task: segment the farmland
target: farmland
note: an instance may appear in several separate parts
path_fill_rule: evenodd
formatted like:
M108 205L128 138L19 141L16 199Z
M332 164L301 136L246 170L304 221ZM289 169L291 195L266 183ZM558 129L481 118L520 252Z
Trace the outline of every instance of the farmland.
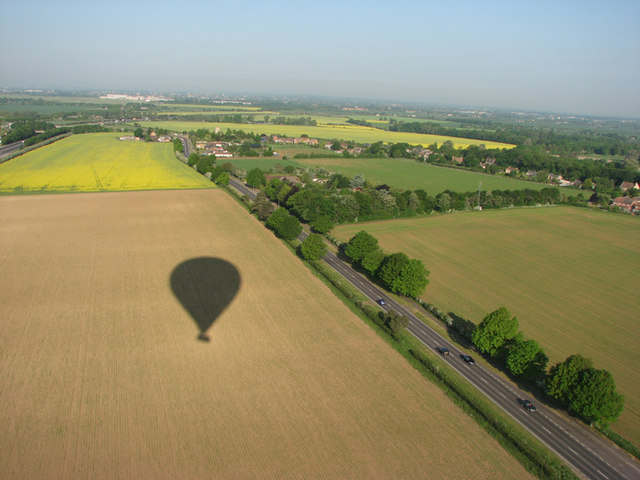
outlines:
M116 134L88 134L73 136L22 155L0 165L0 193L49 192L146 190L157 189L206 188L214 186L208 180L176 159L171 144L118 141Z
M288 136L299 136L305 134L313 138L349 140L364 143L374 143L378 141L389 143L405 142L410 144L427 146L434 143L441 144L448 140L452 141L456 148L465 148L471 145L479 145L483 144L488 148L511 148L513 145L488 141L433 135L387 131L365 126L353 125L335 125L307 126L283 125L198 122L158 121L154 122L139 122L143 127L163 128L178 132L202 129L208 129L212 131L218 128L224 131L228 129L243 130L247 132L254 132L267 135L276 134Z
M447 189L461 192L470 191L477 191L481 180L483 190L514 190L526 188L537 190L550 186L543 184L523 181L501 176L485 174L436 166L405 159L381 158L327 158L325 159L295 159L296 162L309 166L320 167L352 177L359 174L363 175L366 179L375 184L385 183L393 187L412 190L423 189L433 196Z
M633 280L640 265L640 226L635 218L584 209L554 207L541 209L526 209L464 213L420 219L387 221L345 226L336 229L335 236L344 241L363 229L378 238L383 249L388 252L403 251L411 257L422 259L430 273L431 282L422 297L442 310L479 323L486 314L504 304L516 316L526 336L538 340L554 363L565 359L569 354L581 353L592 358L597 367L610 370L616 379L618 390L626 396L625 410L613 428L636 443L640 443L640 385L637 380L639 328L637 289Z
M221 190L198 190L0 197L0 289L4 296L0 308L0 469L3 477L16 479L63 478L419 478L426 474L440 478L521 479L529 476L499 445L382 341L298 261L292 261L291 252ZM207 310L212 316L204 321L210 342L196 340ZM206 265L218 265L222 274Z

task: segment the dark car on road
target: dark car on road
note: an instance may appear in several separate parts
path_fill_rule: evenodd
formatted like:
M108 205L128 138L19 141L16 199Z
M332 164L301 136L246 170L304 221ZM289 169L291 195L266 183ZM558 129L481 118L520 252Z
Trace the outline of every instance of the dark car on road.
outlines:
M377 300L377 303L382 306L386 305L386 301L382 298L381 298Z
M450 354L449 350L445 347L438 347L437 346L436 351L442 355L448 355Z
M474 359L471 356L462 354L461 357L463 361L470 365L474 365L475 363Z
M536 411L536 407L535 406L531 401L527 400L523 400L522 404L523 406L527 411L534 412Z

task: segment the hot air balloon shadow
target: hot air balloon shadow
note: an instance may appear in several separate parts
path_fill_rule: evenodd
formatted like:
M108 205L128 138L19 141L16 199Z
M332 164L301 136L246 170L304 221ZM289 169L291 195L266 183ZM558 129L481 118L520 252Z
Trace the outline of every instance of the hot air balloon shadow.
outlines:
M232 301L236 295L241 284L240 274L234 265L223 259L210 257L200 257L187 260L179 264L171 273L170 282L174 294L194 320L199 330L198 339L204 341L210 340L208 331L216 320Z

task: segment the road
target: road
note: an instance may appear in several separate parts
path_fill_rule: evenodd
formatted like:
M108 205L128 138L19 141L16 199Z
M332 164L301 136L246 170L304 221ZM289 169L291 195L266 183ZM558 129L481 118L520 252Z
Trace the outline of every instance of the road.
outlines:
M6 156L22 147L24 143L24 141L20 141L5 146L1 146L0 149L0 159Z
M560 457L579 474L589 479L605 480L622 479L640 479L640 463L610 441L591 430L585 425L536 402L537 411L531 413L521 406L522 399L532 399L523 391L480 364L469 365L460 358L463 352L416 317L403 306L387 296L385 292L336 256L330 252L322 259L374 302L384 297L386 305L379 307L387 311L392 310L409 318L408 330L428 348L434 350L438 347L445 347L449 349L450 355L442 357L444 361ZM253 199L257 195L255 191L234 179L230 179L230 185ZM307 234L303 232L299 239L305 238Z

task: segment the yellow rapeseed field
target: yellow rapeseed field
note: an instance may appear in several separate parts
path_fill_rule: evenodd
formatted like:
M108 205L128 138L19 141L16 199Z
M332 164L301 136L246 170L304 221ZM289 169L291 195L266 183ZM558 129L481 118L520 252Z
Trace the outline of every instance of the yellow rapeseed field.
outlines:
M215 186L211 182L175 158L171 144L119 140L117 134L109 133L95 134L75 135L27 153L4 163L0 164L0 193L45 192L146 190L167 189L204 188Z

